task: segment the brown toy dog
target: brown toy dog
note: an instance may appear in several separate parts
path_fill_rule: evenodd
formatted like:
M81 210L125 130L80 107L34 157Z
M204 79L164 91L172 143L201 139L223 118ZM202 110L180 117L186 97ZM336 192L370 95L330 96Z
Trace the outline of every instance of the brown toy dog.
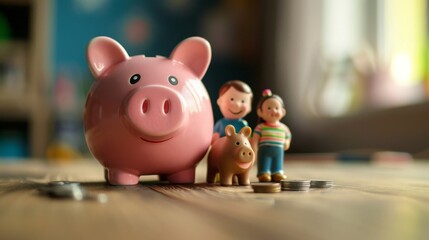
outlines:
M249 172L255 161L255 155L248 139L251 134L251 128L247 126L241 129L239 133L235 133L235 128L231 125L226 125L225 130L226 136L215 141L208 156L207 177L207 183L214 183L216 175L219 171L220 179L220 184L223 186L231 186L234 175L237 175L239 185L250 185Z

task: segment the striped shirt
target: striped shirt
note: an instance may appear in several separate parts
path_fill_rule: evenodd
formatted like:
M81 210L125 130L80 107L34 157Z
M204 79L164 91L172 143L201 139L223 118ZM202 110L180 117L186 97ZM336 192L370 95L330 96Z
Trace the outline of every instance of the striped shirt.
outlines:
M283 148L285 141L291 139L291 134L289 128L285 125L281 123L277 125L271 125L266 123L262 123L258 125L257 126L254 131L254 134L258 134L260 137L258 146L272 146L281 147Z

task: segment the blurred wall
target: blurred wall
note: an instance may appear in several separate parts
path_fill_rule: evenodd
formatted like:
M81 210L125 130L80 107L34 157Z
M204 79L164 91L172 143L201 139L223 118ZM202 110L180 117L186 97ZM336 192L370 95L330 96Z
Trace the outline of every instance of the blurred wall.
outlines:
M8 152L11 146L19 146L19 157L34 156L43 157L46 152L55 152L63 146L77 152L87 153L82 122L82 115L85 99L93 79L86 65L85 50L91 38L101 35L109 36L120 42L131 55L139 54L168 56L177 43L190 36L200 35L212 44L213 60L203 80L211 97L215 119L222 117L216 103L220 86L228 80L239 79L248 83L254 91L254 108L263 89L270 88L284 99L288 114L283 120L292 130L293 138L291 152L320 152L365 149L399 150L414 153L429 147L427 142L429 113L427 100L429 95L429 50L427 42L427 0L409 0L406 6L399 0L351 0L347 4L340 0L274 0L270 1L248 0L168 0L150 1L128 0L124 1L106 0L21 0L23 1L4 1L3 12L9 12L0 17L0 38L5 38L12 25L25 23L28 33L24 41L2 42L3 59L0 68L0 92L0 147ZM7 61L15 58L8 52L16 50L18 59L28 59L29 63L20 63L18 67L23 70L19 81L10 81ZM390 47L405 48L411 45L412 55L389 53ZM18 17L7 9L24 7L25 17ZM405 86L394 77L418 76ZM256 125L256 114L254 110L246 118L252 128ZM418 61L419 70L412 72L413 61ZM392 40L403 39L405 43ZM402 34L403 25L407 34ZM408 16L405 22L402 16Z
M275 63L274 70L275 74L271 81L284 98L288 112L285 122L289 125L293 133L293 138L291 152L319 152L361 150L391 150L417 153L429 147L429 105L424 92L426 76L421 76L420 83L413 87L399 86L395 92L391 91L393 84L385 84L392 79L383 68L379 68L372 76L360 76L355 67L354 56L350 54L349 67L344 69L352 71L352 75L361 81L371 80L378 84L384 83L383 87L375 88L368 88L367 92L375 90L374 94L379 97L392 99L392 104L388 104L384 107L364 103L354 110L336 116L322 115L320 109L313 109L321 101L312 102L315 93L310 90L325 77L327 73L323 67L331 60L322 57L326 48L324 37L326 30L323 24L324 20L323 10L327 1L295 0L277 1L277 18L275 48L274 55ZM368 44L373 46L377 53L389 55L376 50L387 40L382 38L383 25L375 20L375 11L383 11L385 1L353 1L360 3L365 17L360 29L338 27L336 31L331 31L329 37L339 41L351 31L363 31L355 37L365 37ZM340 88L329 95L335 103L326 107L337 108L346 90ZM409 103L402 103L394 102L394 97L408 91L414 93ZM337 25L348 21L354 14L348 14L342 19L337 19ZM354 91L359 90L359 85L355 85L348 88ZM347 83L347 77L338 80ZM420 19L409 19L411 23ZM337 44L337 50L342 46ZM421 51L422 56L426 53Z

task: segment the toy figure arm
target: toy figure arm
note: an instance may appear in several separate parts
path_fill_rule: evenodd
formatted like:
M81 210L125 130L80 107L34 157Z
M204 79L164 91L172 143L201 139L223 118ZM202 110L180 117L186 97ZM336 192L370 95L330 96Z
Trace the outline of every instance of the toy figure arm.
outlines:
M284 126L285 130L285 136L284 149L285 151L289 149L290 147L291 140L292 136L290 131L288 127L286 126Z
M253 132L251 142L250 140L251 146L252 148L255 153L255 156L257 156L258 148L259 143L261 135L261 125L257 125Z
M253 150L254 151L256 156L257 156L258 147L260 136L259 134L254 133L252 138L251 141L251 146Z
M226 126L224 122L224 119L220 119L218 120L217 120L214 126L214 130L212 131L215 133L219 133L217 134L221 137L225 135L225 134L224 130Z
M285 151L289 149L290 145L290 140L285 140L284 147L284 149Z

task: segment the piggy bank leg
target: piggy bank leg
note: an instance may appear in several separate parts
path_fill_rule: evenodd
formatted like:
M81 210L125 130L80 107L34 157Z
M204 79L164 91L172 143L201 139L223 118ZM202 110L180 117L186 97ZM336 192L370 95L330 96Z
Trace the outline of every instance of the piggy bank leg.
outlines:
M134 185L138 184L139 180L139 176L134 174L115 169L108 169L107 174L108 182L113 185Z
M105 168L104 171L104 177L105 181L109 182L108 181L108 169Z
M173 184L185 184L194 183L195 179L195 167L190 169L189 169L176 173L172 174L167 177L169 182Z
M159 177L159 181L168 181L168 175L162 174L161 174L157 177Z
M247 172L237 175L238 179L238 181L239 185L244 186L250 185L249 173Z

